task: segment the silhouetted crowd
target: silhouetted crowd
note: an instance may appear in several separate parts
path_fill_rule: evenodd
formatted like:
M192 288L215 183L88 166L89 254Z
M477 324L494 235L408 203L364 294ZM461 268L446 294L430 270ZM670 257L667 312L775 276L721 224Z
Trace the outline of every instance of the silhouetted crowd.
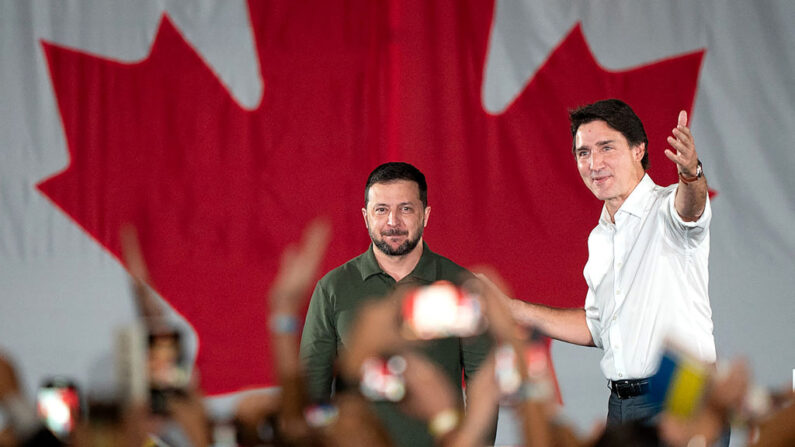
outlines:
M390 299L372 301L359 312L346 351L341 353L335 372L344 385L328 402L314 402L309 400L299 357L299 322L329 238L329 225L319 220L309 225L301 242L285 250L278 274L263 305L270 309L269 329L280 390L248 393L238 400L233 420L213 421L206 411L200 391L182 366L179 333L164 322L160 311L145 287L147 276L134 233L128 229L123 236L126 263L132 276L144 330L146 392L130 393L128 389L106 396L77 396L72 384L52 383L35 401L24 395L10 359L0 356L0 446L55 445L98 446L386 446L395 445L372 409L373 402L389 401L414 418L424 421L439 446L479 446L487 444L499 404L513 407L518 417L525 446L707 446L717 439L728 424L743 424L750 435L748 445L771 446L795 446L795 408L791 391L763 395L764 406L755 401L748 367L741 361L708 373L700 394L684 417L680 410L668 406L654 424L632 423L601 429L583 439L559 417L559 400L545 341L531 328L518 326L494 291L473 278L460 289L450 284L435 284L421 297L414 288L398 289ZM492 353L462 391L453 386L440 368L414 348L424 340L453 333L487 330L495 341ZM431 310L450 304L452 295L454 304L465 306L468 313L460 322L438 321L417 315L407 318L407 305L419 312L418 301ZM495 271L488 276L499 283Z

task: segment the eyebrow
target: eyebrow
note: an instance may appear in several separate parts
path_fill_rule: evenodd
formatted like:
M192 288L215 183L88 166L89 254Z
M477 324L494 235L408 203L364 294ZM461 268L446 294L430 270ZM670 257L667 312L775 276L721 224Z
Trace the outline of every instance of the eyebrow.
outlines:
M390 206L390 204L381 202L378 202L373 204L374 208L376 206ZM397 206L414 205L414 202L401 202L397 204Z
M612 144L616 141L611 139L612 140L604 140L598 141L594 144L598 147L603 146L610 144ZM587 145L583 145L575 148L575 152L581 150L585 149L589 149L591 148Z

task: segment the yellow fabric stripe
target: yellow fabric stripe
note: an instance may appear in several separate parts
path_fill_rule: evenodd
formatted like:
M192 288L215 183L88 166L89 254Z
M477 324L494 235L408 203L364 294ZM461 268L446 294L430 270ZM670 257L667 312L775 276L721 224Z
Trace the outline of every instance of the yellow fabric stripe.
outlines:
M685 418L691 416L701 403L707 380L707 376L706 371L697 364L682 359L682 360L673 377L667 393L665 405L668 412L676 416Z

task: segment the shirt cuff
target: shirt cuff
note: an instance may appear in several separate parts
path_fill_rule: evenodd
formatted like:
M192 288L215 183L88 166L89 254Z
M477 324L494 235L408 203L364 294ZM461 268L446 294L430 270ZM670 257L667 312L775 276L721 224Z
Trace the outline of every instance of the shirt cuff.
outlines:
M708 227L711 220L711 209L709 196L707 193L707 196L703 212L699 218L695 221L686 221L682 219L675 207L676 190L668 199L668 206L669 212L675 224L684 228L702 228L704 229Z
M598 348L603 348L600 336L599 335L599 331L592 319L587 316L587 310L586 312L586 324L591 334L594 345Z

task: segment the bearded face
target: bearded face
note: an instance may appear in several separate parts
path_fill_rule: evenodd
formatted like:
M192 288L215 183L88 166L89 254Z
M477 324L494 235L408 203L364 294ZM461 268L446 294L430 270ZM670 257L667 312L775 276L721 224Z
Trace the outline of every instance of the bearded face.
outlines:
M419 198L419 189L417 183L407 180L398 180L386 183L376 183L369 188L367 208L363 210L366 226L375 247L388 256L403 256L413 251L421 241L424 227L427 222L428 208L424 208Z

